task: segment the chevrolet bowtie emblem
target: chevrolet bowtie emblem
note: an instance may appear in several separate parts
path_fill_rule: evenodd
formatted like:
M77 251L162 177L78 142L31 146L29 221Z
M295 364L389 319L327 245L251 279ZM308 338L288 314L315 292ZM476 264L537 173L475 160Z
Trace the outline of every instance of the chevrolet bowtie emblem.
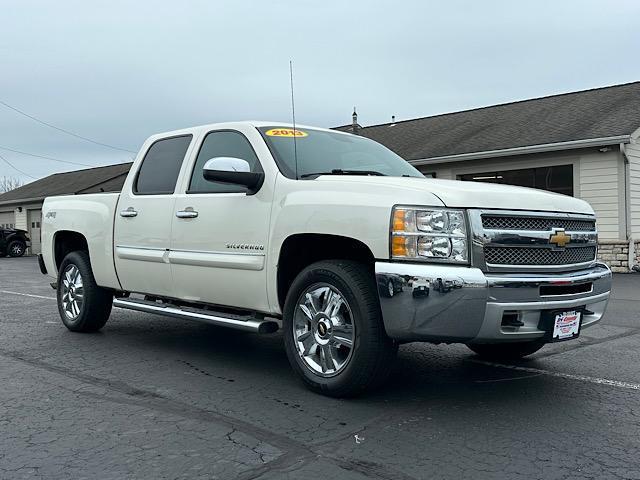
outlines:
M561 248L565 247L571 240L571 236L565 233L564 229L556 229L549 239L549 243Z

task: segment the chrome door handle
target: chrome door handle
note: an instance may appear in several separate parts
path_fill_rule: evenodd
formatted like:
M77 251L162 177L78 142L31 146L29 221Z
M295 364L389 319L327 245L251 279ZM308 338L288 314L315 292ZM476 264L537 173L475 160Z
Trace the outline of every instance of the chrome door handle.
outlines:
M198 212L188 208L187 209L178 211L176 213L176 217L181 218L194 218L198 217Z
M127 209L120 211L120 216L123 217L129 218L134 217L136 217L138 213L133 207L128 207Z

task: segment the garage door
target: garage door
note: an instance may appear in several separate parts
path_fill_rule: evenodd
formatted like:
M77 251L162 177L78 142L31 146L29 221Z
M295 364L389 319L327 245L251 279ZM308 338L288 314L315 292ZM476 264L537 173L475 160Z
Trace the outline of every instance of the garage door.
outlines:
M15 215L13 211L8 211L10 212L0 212L0 228L11 228L15 227Z
M31 240L31 253L36 254L41 253L40 237L41 221L41 209L35 210L28 210L27 215L29 236Z

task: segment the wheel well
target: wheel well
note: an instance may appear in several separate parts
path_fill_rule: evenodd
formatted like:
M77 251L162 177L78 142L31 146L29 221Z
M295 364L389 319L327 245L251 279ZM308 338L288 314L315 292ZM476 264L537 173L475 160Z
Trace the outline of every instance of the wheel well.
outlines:
M85 237L81 234L77 232L67 231L60 231L56 233L54 240L54 250L56 267L59 267L62 261L69 252L76 251L88 251L88 245Z
M278 263L277 281L278 285L278 296L280 307L283 308L287 293L296 276L307 266L318 261L332 259L346 259L358 261L370 265L373 271L375 259L369 247L360 241L349 237L325 234L297 234L289 237L285 240L281 248Z
M14 241L18 241L24 244L26 244L26 241L23 235L22 234L14 233L16 234L10 235L7 239L7 245Z

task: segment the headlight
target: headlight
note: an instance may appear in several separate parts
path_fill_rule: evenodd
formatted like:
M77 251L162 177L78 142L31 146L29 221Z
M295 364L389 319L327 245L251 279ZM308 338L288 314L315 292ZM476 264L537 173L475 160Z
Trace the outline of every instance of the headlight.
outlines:
M391 256L395 259L412 259L443 262L460 263L469 263L469 253L467 231L464 211L439 208L425 208L398 206L393 208L391 227Z

